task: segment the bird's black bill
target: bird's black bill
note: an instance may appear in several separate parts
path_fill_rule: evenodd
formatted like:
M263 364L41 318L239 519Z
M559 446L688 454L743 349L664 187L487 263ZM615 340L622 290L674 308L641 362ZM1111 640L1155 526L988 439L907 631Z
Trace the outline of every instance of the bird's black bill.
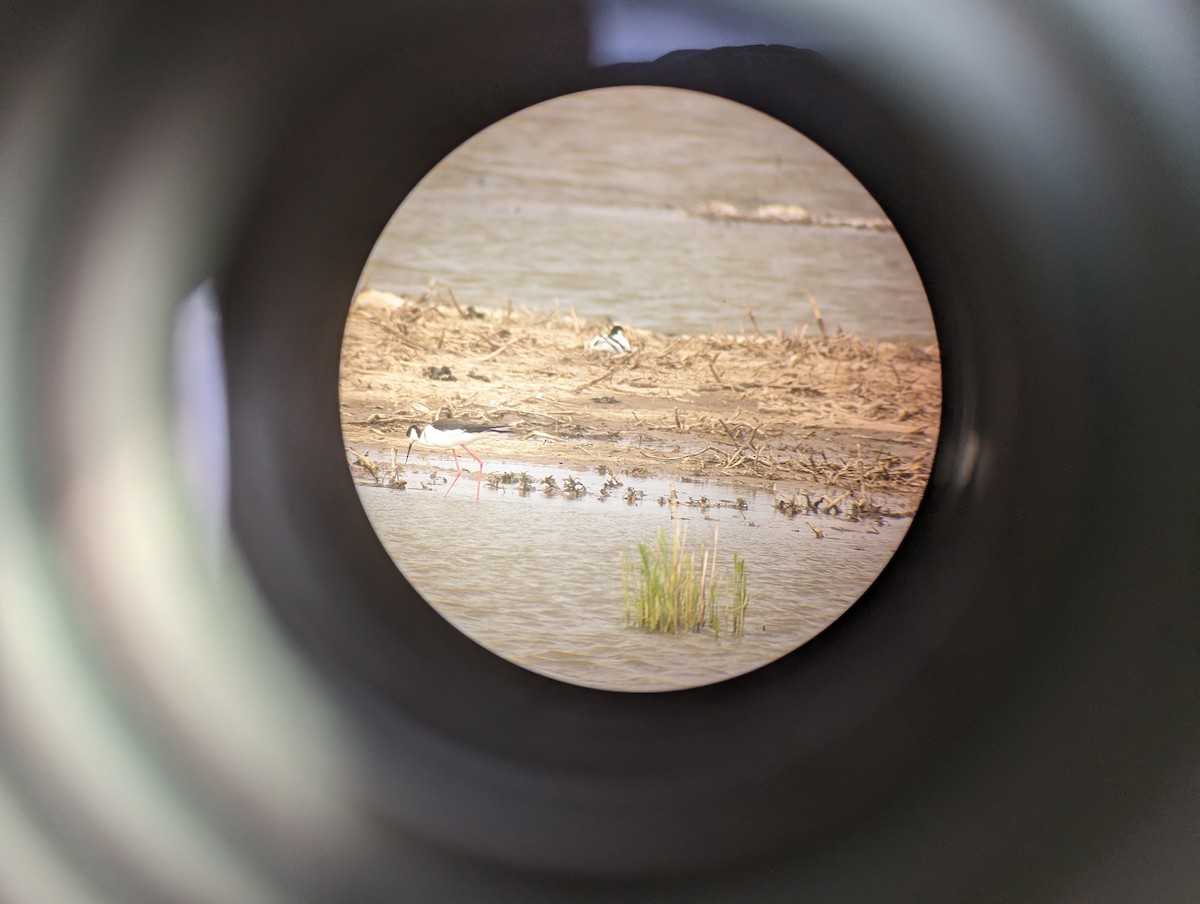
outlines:
M414 443L410 441L410 444L406 453L405 464L407 464L412 447Z

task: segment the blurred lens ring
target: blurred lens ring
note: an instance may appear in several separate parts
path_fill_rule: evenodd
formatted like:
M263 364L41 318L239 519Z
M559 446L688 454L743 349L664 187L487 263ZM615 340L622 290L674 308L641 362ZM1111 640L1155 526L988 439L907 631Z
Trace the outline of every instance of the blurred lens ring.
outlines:
M21 563L12 618L18 643L5 644L6 719L14 752L6 780L29 819L18 817L25 846L41 851L13 873L14 900L69 900L61 893L73 883L115 900L295 900L286 888L299 880L319 889L322 860L349 852L328 830L340 823L337 782L322 779L318 700L306 691L275 637L260 635L254 658L228 644L232 635L252 647L258 604L235 578L219 588L190 561L198 554L170 466L175 458L163 355L172 309L198 276L215 266L210 251L224 241L221 188L252 163L219 106L204 107L203 87L229 101L228 74L186 30L210 21L166 23L150 15L130 23L99 22L93 32L66 28L61 48L49 41L48 58L26 72L37 148L5 188L27 179L41 194L15 236L29 235L29 254L15 260L24 292L26 334L41 341L14 351L25 360L22 378L35 419L5 433L22 444L22 471L9 470L25 519L18 527L31 555ZM248 727L246 720L299 706L313 714L281 727L278 716ZM154 53L178 53L149 65L143 54L148 31L159 37ZM303 789L306 766L315 792Z
M969 105L917 110L915 103L926 95L915 95L909 99L913 104L907 111L920 124L916 131L927 136L935 134L940 137L940 147L979 147L981 137L999 141L994 148L997 152L1007 148L1014 153L1009 162L1014 166L1005 174L1007 178L997 178L988 185L982 185L985 175L995 177L1004 173L1003 167L976 174L973 187L996 206L987 211L995 232L1008 235L1020 227L1036 227L1029 232L1039 243L1057 237L1062 246L1040 247L1050 260L1041 262L1046 269L1056 271L1054 257L1076 264L1051 273L1069 290L1072 278L1080 279L1083 286L1096 289L1100 299L1113 299L1114 286L1122 290L1140 280L1141 285L1162 289L1162 298L1180 297L1174 292L1180 285L1172 281L1182 259L1168 256L1179 249L1169 243L1165 247L1150 243L1123 249L1123 254L1106 259L1100 253L1117 251L1111 245L1111 238L1098 223L1080 223L1077 207L1063 200L1069 196L1076 199L1113 197L1118 210L1132 210L1135 217L1140 213L1133 201L1152 200L1166 203L1154 206L1178 227L1195 226L1195 183L1192 182L1192 193L1172 178L1179 170L1170 168L1153 155L1142 154L1147 148L1139 142L1113 143L1110 139L1121 133L1125 111L1112 102L1114 92L1098 93L1087 111L1088 117L1081 123L1079 107L1061 111L1064 114L1056 128L1062 129L1063 123L1074 123L1079 132L1069 142L1063 136L1064 145L1074 148L1087 147L1090 144L1109 151L1109 159L1101 155L1090 161L1086 173L1070 176L1065 184L1056 153L1055 132L1050 136L1038 131L1047 121L1055 122L1054 116L1032 120L1024 124L1029 128L1021 130L1020 106L1013 112L1018 118L1004 120L1003 134L997 135L996 122L988 116L991 108L981 105L975 117L963 114L969 114ZM205 777L197 765L206 759L204 750L178 751L163 761L168 765L159 767L167 780L180 788L192 788L195 792L187 796L184 810L162 812L162 829L183 833L183 836L194 842L196 851L215 847L224 850L217 856L227 869L228 875L238 876L245 870L259 873L258 879L245 878L242 890L262 891L262 884L279 883L280 888L297 881L307 870L297 857L289 856L285 850L269 852L257 848L261 841L252 848L248 859L253 863L234 868L239 858L228 843L213 843L212 838L249 839L257 835L256 820L239 811L204 805L205 794L213 790L221 791L221 786L226 781L231 785L252 785L267 778L262 766L245 764L246 775L231 777L220 773ZM137 734L142 738L142 751L153 756L162 753L161 741L156 743L152 739L166 731L168 737L171 735L168 725L186 723L187 713L162 714L163 723L156 727L146 722L155 718L153 709L146 709L146 697L156 697L153 673L142 676L146 684L128 683L110 671L110 667L103 664L115 657L123 658L122 654L137 653L131 646L137 646L134 639L130 647L114 644L113 650L92 652L80 660L81 664L89 660L98 665L87 666L89 669L99 668L91 673L96 680L101 681L110 691L110 701L129 701L121 705L126 708L126 718L146 723ZM128 624L128 619L145 614L146 610L122 613L123 598L138 598L137 588L128 588L125 594L109 584L120 577L111 574L87 574L98 582L96 597L80 595L79 591L58 590L61 611L73 620L83 615L81 622L84 633L80 636L89 645L105 641L113 625ZM147 202L150 212L134 225L139 231L129 229L131 246L139 251L149 248L179 249L193 245L204 248L210 242L206 232L220 227L212 223L205 225L198 219L191 234L187 224L181 226L170 201L182 196L177 184L157 201L163 204L161 212L156 217L153 200ZM864 59L865 52L888 44L885 26L894 24L885 20L870 21L866 14L874 11L866 5L854 8L863 15L853 22L843 22L840 34L846 37L832 56L852 66L859 65L862 77L883 96L888 96L893 84L913 84L904 79L893 79L890 83L872 71L879 58ZM1064 342L1060 331L1076 336L1083 335L1085 348L1077 354L1095 353L1111 336L1108 331L1124 311L1118 305L1110 309L1100 308L1099 323L1085 324L1080 311L1070 310L1064 299L1063 308L1041 310L1042 317L1054 321L1047 325L1043 320L1036 323L1036 328L1053 330L1043 342L1056 354L1072 343ZM85 858L77 856L86 849L86 841L95 839L86 833L86 824L82 834L72 834L80 829L69 829L62 819L50 815L54 781L39 777L39 782L45 782L39 791L36 783L30 788L18 792L26 807L42 809L37 825L48 827L64 859L61 862L65 875L76 869L82 869ZM935 70L940 60L930 37L939 35L935 27L924 33L927 43L920 43L921 36L917 34L917 25L930 24L926 17L932 13L924 4L912 4L910 22L914 27L909 33L892 34L891 49L884 65L888 72L911 72L913 69ZM162 316L150 314L150 307L181 287L192 272L160 275L154 282L130 267L123 279L116 279L108 290L112 297L124 292L130 300L131 314L148 314L152 322ZM111 847L99 848L101 858L137 866L128 878L130 894L127 900L166 898L165 889L149 879L158 872L144 861L144 851L140 852L136 845L123 844L120 838L111 839ZM23 781L30 781L31 757L47 752L41 745L44 739L38 736L40 730L31 719L27 719L20 700L14 701L16 708L7 710L15 714L12 724L19 729L11 736L17 755L13 762L24 763L25 769L13 772L19 790ZM86 287L76 284L72 287L64 274L39 271L35 267L45 259L29 258L35 264L25 285L49 288L57 283L59 290L46 293L46 297L61 299L55 309L83 307L86 301L82 299ZM802 856L796 855L795 860L799 862L792 873L773 874L781 887L791 885L794 889L821 887L821 879L833 882L844 880L845 888L853 888L855 881L868 882L864 877L857 880L830 872L822 873ZM987 63L1005 63L1029 52L1023 48L1019 55L1013 45L999 40L991 48L987 60L974 61L981 71L974 73L994 86L1012 67L987 69ZM106 399L103 393L112 387L94 386L81 382L70 390L80 395L80 403L93 404L98 410L109 410L105 405L136 408L140 400L132 395ZM155 486L149 482L135 498L134 510L139 513L161 509L161 504L155 499L175 499L175 492L161 482ZM986 874L990 867L983 856L973 862L964 855L962 863L944 866L941 878L950 882L956 873L962 881L969 881L972 875ZM160 378L155 363L141 362L138 372L127 374L125 382L119 384L119 391L132 394L144 376L147 395ZM1039 222L1033 217L1033 223L1020 215L1029 212L1015 198L1030 197L1019 192L1022 186L1039 185L1045 206L1039 208L1045 221ZM140 463L171 458L170 446L165 442L165 433L143 438ZM70 634L55 635L50 627L41 629L41 639L47 646L60 651L60 655L71 660L80 654ZM169 520L162 522L165 529L148 551L162 554L163 560L180 563L179 552L169 551L176 542L170 538L175 529ZM181 574L173 574L178 599L184 602L190 598L200 605L206 599L205 588L192 586ZM35 604L45 605L52 598L40 596L35 599L32 588L39 579L36 573L30 574L36 565L26 566L29 592L18 598L18 604L30 607L29 614ZM253 682L262 682L263 675L253 672L240 677L249 683L239 688L248 699L263 698L269 689ZM303 678L283 679L285 686L297 694L297 705L303 708L317 704L316 698L303 690ZM81 547L79 537L65 536L69 548L77 552L84 567L99 567L97 553ZM1014 467L1005 450L984 450L979 466ZM50 680L26 661L15 656L10 662L16 662L19 676L25 682ZM316 848L337 851L337 845L332 834L323 830L319 824L312 827ZM936 70L925 84L965 85L969 80L955 81L966 73L961 67L938 79ZM211 878L198 880L201 884L195 888L195 900L235 899L239 895L225 887L224 894L202 894L204 881L216 881ZM1139 416L1131 407L1128 395L1116 394L1116 402L1134 424L1144 422L1150 412ZM70 424L51 424L48 435L58 441L78 438ZM1186 124L1178 126L1169 120L1163 121L1156 134L1177 135L1186 133ZM131 793L144 795L149 800L156 795L150 789L155 783L149 775L142 785L131 785ZM82 468L77 460L65 462L64 485L83 479L70 472ZM129 344L95 349L97 360L103 363L119 348L123 355ZM208 827L195 826L192 829L182 828L191 820L185 814L208 813ZM104 480L107 473L108 461L101 462L100 469L94 463L86 476L89 480ZM30 468L32 463L26 461L26 472L32 478L27 481L27 486L44 486L45 475ZM277 809L277 815L295 813L283 799L273 799L266 802ZM906 874L885 855L874 862L890 866L892 879ZM942 451L942 459L952 461L963 453L961 446L947 446ZM57 556L48 545L43 559L44 574L49 577L51 570L50 561ZM62 772L55 773L60 780L66 778L64 771L78 771L78 765L54 761ZM1153 105L1153 98L1140 98L1151 109L1167 118L1173 111ZM220 644L206 644L203 637L190 638L196 649L218 649ZM1151 647L1144 647L1140 664L1152 672L1151 664L1147 660L1153 651ZM1022 349L1027 358L1041 350L1025 339ZM103 231L97 228L90 235L76 238L86 244L100 241L96 234ZM752 834L769 831L769 826L742 826L739 828ZM105 820L101 811L93 811L91 815L96 821L95 829L102 830ZM1120 73L1106 73L1136 96L1136 87L1119 80ZM26 508L27 524L36 524L43 517ZM46 247L58 247L57 236L43 234ZM113 481L116 486L133 488L125 474ZM111 615L98 618L87 613L92 605ZM1056 49L1049 41L1040 50L1051 59ZM303 732L300 716L290 717L292 729ZM426 881L438 879L436 867L426 867ZM939 481L949 479L945 473L949 466L939 461ZM1101 376L1111 379L1122 374L1112 369L1102 370ZM1066 444L1066 452L1084 445L1078 438ZM787 712L785 697L777 698L777 712ZM161 400L147 399L150 410L161 410ZM23 535L35 544L54 542L50 538L39 540L36 536ZM1135 362L1118 357L1117 362L1131 371ZM1041 379L1028 379L1029 389L1046 385ZM66 372L76 374L82 371L84 374L89 369L82 363ZM1095 430L1095 422L1075 426L1078 431ZM961 498L944 498L940 502L969 505ZM1071 103L1087 107L1086 98L1071 96ZM80 706L93 707L86 694L80 694ZM592 706L594 698L582 694L577 701ZM1136 749L1149 760L1151 754L1160 755L1161 751ZM173 223L175 232L157 233L167 223ZM1182 173L1194 176L1195 170L1186 161ZM236 605L237 597L226 597L231 610L240 608ZM1151 264L1165 264L1159 275L1152 272ZM470 794L465 794L460 804L469 806L473 800ZM956 118L947 123L944 111L953 110ZM985 4L975 4L971 8L995 12ZM317 809L336 806L329 801L318 802ZM161 598L156 593L145 593L147 601ZM111 871L100 869L107 881L112 881ZM302 20L317 29L318 19ZM781 22L794 13L778 12ZM24 316L31 318L37 316L31 306ZM1101 73L1093 70L1085 72L1098 80ZM91 625L97 621L102 625L99 635ZM529 850L520 859L539 857ZM1168 189L1179 189L1172 199L1167 197ZM174 250L164 250L168 259L174 258ZM335 782L329 783L330 793L337 793ZM556 869L553 854L546 865ZM95 863L85 869L84 876L88 876L88 870L97 870ZM18 490L21 499L30 498L25 495L29 490ZM1040 413L1043 418L1054 420L1054 414ZM419 870L406 879L415 883ZM286 660L287 650L282 648L277 653ZM1028 151L1042 147L1043 156ZM138 580L152 578L137 571ZM1099 416L1094 410L1086 413L1091 419ZM1107 640L1107 636L1092 637L1095 642ZM74 727L82 731L88 723L82 722ZM1086 850L1070 851L1075 855L1084 855ZM55 325L46 328L53 338ZM63 780L62 786L70 789L72 783ZM973 476L967 466L967 484ZM1148 328L1143 320L1134 327ZM988 160L1005 159L1002 153ZM965 433L959 433L956 438L960 444ZM217 171L217 161L207 161ZM1089 469L1088 477L1096 470L1095 464ZM1067 500L1079 500L1068 492ZM535 787L523 793L539 793ZM147 167L143 172L154 173L153 167ZM1018 471L1015 474L1026 477L1028 472ZM60 693L61 685L49 689ZM189 544L186 534L182 537L185 546ZM1015 188L1019 191L1010 195L1007 190ZM1018 245L1030 253L1035 249ZM28 699L36 699L37 693L31 693ZM1008 197L1011 207L1002 202ZM42 649L38 644L31 644L34 649ZM216 796L228 795L227 789ZM1166 545L1168 551L1179 548ZM1150 123L1160 123L1151 116ZM499 826L491 826L491 830L500 830ZM1148 186L1147 178L1156 183ZM18 613L27 610L14 607ZM882 869L884 875L890 875L887 869ZM559 866L570 857L558 861ZM100 219L97 224L109 225ZM1149 411L1158 411L1152 404ZM170 241L170 235L175 235L175 241ZM107 341L110 337L103 334L102 338ZM1034 377L1046 377L1035 372ZM401 882L402 877L390 877ZM1026 13L1031 21L1034 14ZM1136 151L1138 158L1129 156ZM147 194L153 199L148 185ZM908 880L917 882L910 874ZM861 44L850 39L857 37ZM173 110L173 105L167 105L168 110ZM93 730L102 732L98 725ZM1055 368L1049 368L1051 377ZM36 833L26 836L34 839ZM1090 373L1097 373L1094 366ZM970 425L963 425L964 432ZM1029 313L1028 305L1023 312ZM31 501L38 502L42 496ZM195 770L190 776L185 773Z

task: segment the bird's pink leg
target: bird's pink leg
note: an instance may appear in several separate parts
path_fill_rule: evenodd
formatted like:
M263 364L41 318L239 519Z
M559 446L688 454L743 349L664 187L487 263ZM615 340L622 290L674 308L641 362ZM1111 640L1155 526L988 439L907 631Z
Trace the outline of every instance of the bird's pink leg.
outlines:
M465 445L463 445L464 451L471 455L475 460L479 462L479 473L477 483L477 502L479 501L482 478L482 474L484 462L477 456Z
M448 496L459 478L462 472L455 450L451 449L456 468L456 475L454 479L450 484L444 496Z

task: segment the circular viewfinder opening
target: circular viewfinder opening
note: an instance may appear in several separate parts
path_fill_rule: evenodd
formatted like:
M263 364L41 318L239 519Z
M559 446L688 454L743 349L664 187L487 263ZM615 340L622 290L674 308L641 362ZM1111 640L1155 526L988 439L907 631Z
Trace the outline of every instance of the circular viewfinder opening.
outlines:
M618 691L663 691L700 686L748 672L789 653L831 624L873 583L898 549L926 488L937 441L941 403L940 358L928 299L902 239L873 198L839 162L799 132L749 107L699 92L650 87L587 90L530 107L482 131L441 161L402 203L370 254L345 327L340 374L341 421L348 461L364 508L385 548L419 594L458 629L499 656L557 680Z

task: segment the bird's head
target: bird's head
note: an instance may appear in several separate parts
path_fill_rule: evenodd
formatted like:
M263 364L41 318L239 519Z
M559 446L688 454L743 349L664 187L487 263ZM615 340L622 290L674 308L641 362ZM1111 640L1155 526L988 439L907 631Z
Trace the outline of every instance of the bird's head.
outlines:
M420 427L416 425L410 425L406 431L406 436L410 439L410 443L406 453L405 462L407 464L413 444L420 439L421 433Z

